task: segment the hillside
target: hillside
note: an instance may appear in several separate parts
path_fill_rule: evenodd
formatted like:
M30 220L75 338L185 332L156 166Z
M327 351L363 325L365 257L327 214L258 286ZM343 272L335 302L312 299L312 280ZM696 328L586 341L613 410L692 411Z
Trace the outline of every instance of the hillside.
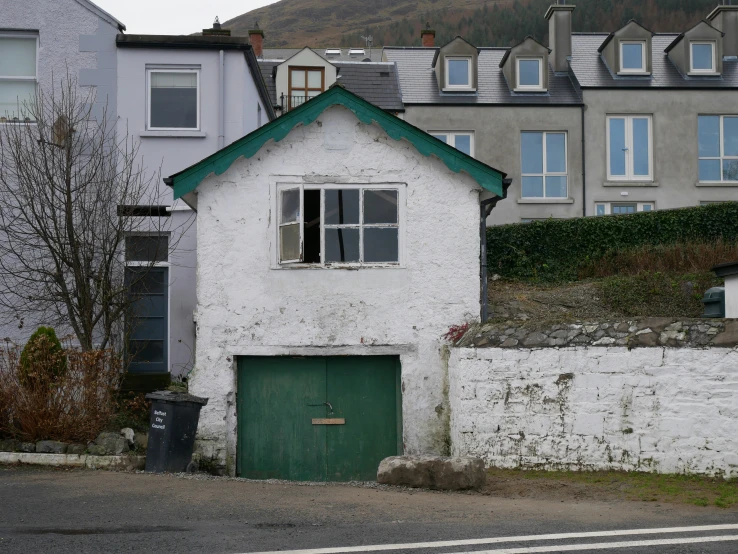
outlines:
M362 36L373 35L375 45L420 45L419 30L429 23L436 32L436 44L442 44L459 34L477 45L513 45L529 34L540 40L547 40L547 21L543 18L547 8L555 0L282 0L274 4L248 12L224 23L234 34L243 35L257 22L265 32L265 47L299 47L354 46L365 45ZM615 30L632 18L655 32L684 31L702 19L718 4L718 0L588 0L575 3L574 31L594 31Z

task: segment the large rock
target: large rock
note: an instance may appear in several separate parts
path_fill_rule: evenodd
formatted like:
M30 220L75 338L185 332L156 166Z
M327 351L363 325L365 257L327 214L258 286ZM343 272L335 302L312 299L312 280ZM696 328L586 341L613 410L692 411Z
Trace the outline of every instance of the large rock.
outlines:
M148 442L148 434L144 433L136 433L134 437L135 446L139 450L146 450Z
M379 466L377 477L378 483L391 485L444 490L460 490L481 488L485 484L486 474L484 463L481 459L468 457L414 456L396 456L383 459Z
M129 448L133 448L135 444L134 442L135 434L133 429L131 428L123 428L120 432L121 436L122 436L127 440Z
M20 451L26 453L35 453L36 451L36 444L32 442L22 442L20 446Z
M0 440L0 452L15 452L20 450L21 446L21 442L17 440L13 439L7 439L5 440Z
M96 444L104 449L106 455L120 455L129 451L128 441L119 433L111 432L101 432L95 441Z
M75 454L79 455L83 454L86 450L86 446L83 444L69 444L67 447L66 453L69 454Z
M56 441L38 441L36 444L36 453L50 453L61 454L65 453L67 448L67 444L62 442Z

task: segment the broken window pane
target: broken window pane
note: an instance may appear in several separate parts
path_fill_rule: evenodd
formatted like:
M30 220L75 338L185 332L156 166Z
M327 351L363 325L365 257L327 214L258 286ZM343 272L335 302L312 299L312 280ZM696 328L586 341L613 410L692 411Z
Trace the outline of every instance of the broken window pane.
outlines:
M395 262L399 261L398 252L398 228L364 228L364 262L374 263L379 262Z
M280 227L280 257L281 261L292 261L300 259L300 228L299 224L294 224Z
M398 223L397 216L398 192L394 190L366 190L364 193L364 224L394 224Z
M300 212L300 190L296 187L295 189L281 190L281 210L280 223L284 224L285 223L295 222L299 220Z
M353 228L348 229L325 229L325 263L338 262L360 262L359 241L359 229Z
M359 224L359 197L360 191L357 189L327 189L325 192L325 224L329 225L344 224Z

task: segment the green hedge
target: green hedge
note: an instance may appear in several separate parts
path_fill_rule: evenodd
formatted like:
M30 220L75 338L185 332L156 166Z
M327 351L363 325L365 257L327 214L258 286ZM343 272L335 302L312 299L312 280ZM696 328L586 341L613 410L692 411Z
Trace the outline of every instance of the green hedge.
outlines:
M581 266L603 257L608 252L647 245L670 244L681 242L710 242L720 239L731 242L738 240L738 202L727 202L698 207L638 213L637 214L566 219L554 219L493 227L487 229L488 265L489 273L512 279L552 282L575 280ZM496 209L503 209L504 203Z

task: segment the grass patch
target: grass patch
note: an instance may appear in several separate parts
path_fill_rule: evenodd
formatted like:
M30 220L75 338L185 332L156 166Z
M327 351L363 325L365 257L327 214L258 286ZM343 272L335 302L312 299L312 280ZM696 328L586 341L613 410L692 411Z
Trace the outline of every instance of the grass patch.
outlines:
M623 500L685 504L700 506L715 506L719 508L730 508L738 504L738 479L727 480L719 477L673 474L661 474L637 472L602 471L567 471L511 470L492 468L488 470L488 484L492 484L491 494L496 494L494 484L504 483L504 491L523 491L531 496L552 496L563 499L567 496L582 498L584 490L588 498L606 500Z

